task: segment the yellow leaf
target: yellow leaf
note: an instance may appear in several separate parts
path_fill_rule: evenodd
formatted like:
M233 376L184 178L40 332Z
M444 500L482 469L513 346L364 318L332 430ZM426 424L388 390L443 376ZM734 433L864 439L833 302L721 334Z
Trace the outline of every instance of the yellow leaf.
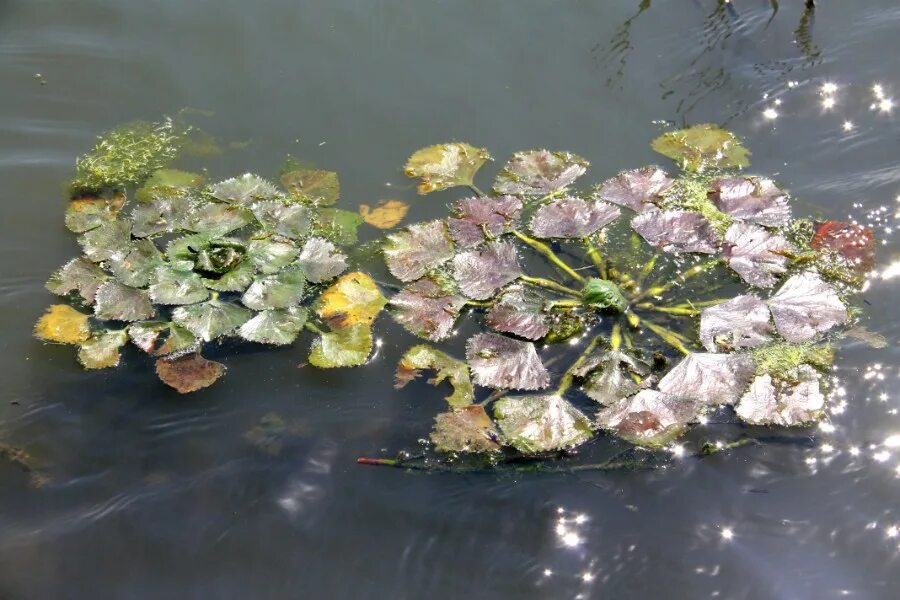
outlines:
M359 272L353 272L340 277L335 283L322 293L318 301L317 313L333 329L341 329L360 324L371 324L387 302L374 281L369 275Z
M408 205L400 200L382 200L373 210L368 204L361 204L359 208L359 213L367 223L381 229L389 229L395 226L401 222L407 213L408 209Z
M87 340L90 336L90 329L88 323L88 315L75 310L67 305L58 304L50 307L37 323L34 329L34 336L45 341L67 344L79 344Z

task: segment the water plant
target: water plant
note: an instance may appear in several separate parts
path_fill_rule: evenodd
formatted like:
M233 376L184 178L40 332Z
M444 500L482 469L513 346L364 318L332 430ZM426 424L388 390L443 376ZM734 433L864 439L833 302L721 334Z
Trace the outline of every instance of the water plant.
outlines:
M66 227L77 235L83 254L62 266L47 282L47 288L70 302L51 306L34 328L40 340L77 346L79 362L87 369L115 368L120 362L122 349L129 341L155 359L156 373L162 381L184 394L208 386L224 374L224 365L201 356L202 347L229 338L276 346L292 344L305 329L315 334L308 363L323 368L362 365L372 349L371 323L386 302L374 281L364 273L348 271L348 259L339 246L354 243L361 216L334 207L340 194L337 173L293 166L281 175L282 189L252 173L209 184L203 175L165 168L178 152L180 137L171 121L153 124L138 123L120 127L100 138L94 149L79 160L65 217Z
M446 218L414 224L387 236L383 248L386 266L404 285L387 304L396 322L428 342L409 349L397 365L396 386L402 389L426 370L437 373L430 383L449 382L448 408L436 416L430 439L435 450L456 457L469 453L492 456L544 456L569 451L605 432L642 447L665 446L718 407L730 406L736 419L751 425L800 426L825 417L828 373L835 343L854 319L853 299L873 263L872 232L853 224L792 218L789 195L766 177L742 174L751 154L736 136L714 125L702 124L659 136L651 147L675 161L680 170L673 174L655 165L629 170L586 190L573 187L587 171L589 161L571 152L532 150L515 153L497 174L490 192L483 192L474 182L479 169L491 159L487 150L463 143L440 144L419 150L408 160L405 173L418 181L422 195L459 186L474 194L454 201ZM474 318L484 327L465 342L465 359L453 357L452 349L461 318ZM391 459L360 459L364 464L411 464ZM479 399L479 387L490 391Z

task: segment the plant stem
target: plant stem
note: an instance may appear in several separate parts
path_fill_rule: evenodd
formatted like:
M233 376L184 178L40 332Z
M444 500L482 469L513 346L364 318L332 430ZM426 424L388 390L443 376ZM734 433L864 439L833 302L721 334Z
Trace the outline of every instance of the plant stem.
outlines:
M481 190L473 183L472 183L467 186L474 192L474 193L481 197L486 197L487 195Z
M585 237L583 240L588 256L592 261L597 269L601 278L607 279L607 270L601 254L599 250L592 242L589 237Z
M619 350L622 342L622 335L621 326L618 322L613 325L610 337L610 345L612 350L615 351Z
M579 292L571 288L569 288L549 279L524 275L520 275L519 278L522 282L552 290L565 295L580 299L581 295Z
M556 392L557 395L562 396L572 386L574 379L574 374L584 363L593 351L603 340L603 335L596 335L588 344L576 360L572 364L563 375Z
M645 303L637 304L635 308L654 311L679 316L696 316L700 314L700 311L693 308L678 306L658 306L648 302Z
M471 306L487 308L493 306L493 303L491 302L484 301L466 300L464 305Z
M584 306L581 300L573 300L554 300L549 303L549 311L557 308L576 308Z
M662 285L658 285L658 279L655 285L640 293L633 298L633 302L649 296L660 296L674 287L683 283L687 280L716 266L721 262L720 257L704 263L695 265L671 277L668 283Z
M640 272L637 280L639 284L643 282L653 271L656 265L659 255L655 253L650 259L642 268Z
M511 230L514 235L550 260L555 265L561 270L580 283L584 283L586 279L567 264L554 252L550 246L523 233L517 230Z
M657 336L671 346L683 354L686 355L690 354L690 350L687 349L682 342L681 336L673 331L649 321L644 321L644 325Z
M308 330L318 334L323 335L325 334L325 332L311 322L308 322L303 326Z

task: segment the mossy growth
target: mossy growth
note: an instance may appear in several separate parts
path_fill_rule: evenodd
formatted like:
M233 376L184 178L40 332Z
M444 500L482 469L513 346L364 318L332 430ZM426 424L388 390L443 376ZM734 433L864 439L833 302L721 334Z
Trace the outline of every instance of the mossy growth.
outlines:
M790 380L793 372L802 365L809 365L820 371L826 371L833 362L833 348L829 345L816 345L812 343L801 343L775 342L756 349L751 353L755 363L757 375L770 375L773 379L784 380Z
M791 257L794 263L802 265L811 265L827 280L853 288L854 293L864 284L864 275L855 272L834 252L827 248L812 248L812 242L816 229L816 224L810 219L796 219L784 228L784 235L797 250Z
M707 175L692 173L685 173L676 179L670 188L663 193L663 208L674 209L699 212L708 220L719 236L723 236L734 221L731 217L718 209L708 196L708 191L714 178Z

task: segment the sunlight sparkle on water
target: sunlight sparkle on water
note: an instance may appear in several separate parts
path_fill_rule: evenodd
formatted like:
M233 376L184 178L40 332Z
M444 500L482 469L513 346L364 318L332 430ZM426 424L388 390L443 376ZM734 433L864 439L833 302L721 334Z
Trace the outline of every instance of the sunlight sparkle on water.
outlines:
M851 121L847 120L846 122L845 120L842 126L843 130L848 132L853 130L854 129L854 125Z
M721 532L721 536L724 540L728 541L733 539L734 535L733 530L730 528L724 528Z
M763 115L766 119L770 120L774 120L779 116L777 111L775 109L770 107L763 111Z

